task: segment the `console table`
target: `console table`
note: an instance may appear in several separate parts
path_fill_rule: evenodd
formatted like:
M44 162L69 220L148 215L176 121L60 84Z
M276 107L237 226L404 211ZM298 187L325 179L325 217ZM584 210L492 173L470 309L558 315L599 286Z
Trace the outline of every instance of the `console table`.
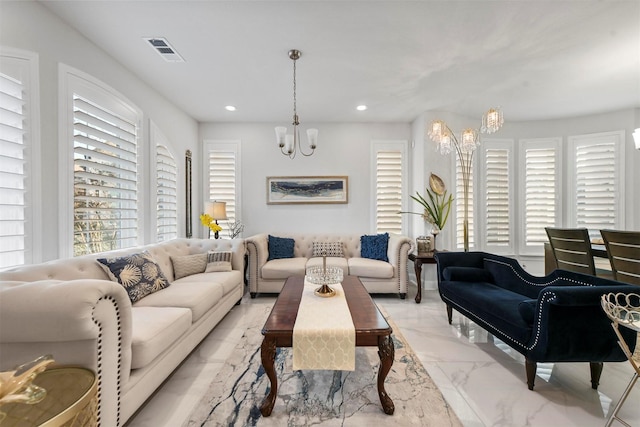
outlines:
M434 254L438 251L432 251L430 252L426 252L410 253L408 256L409 260L414 261L414 268L416 276L417 286L417 293L415 299L415 303L420 303L422 296L422 282L421 278L422 270L422 264L436 264L436 259L435 261Z

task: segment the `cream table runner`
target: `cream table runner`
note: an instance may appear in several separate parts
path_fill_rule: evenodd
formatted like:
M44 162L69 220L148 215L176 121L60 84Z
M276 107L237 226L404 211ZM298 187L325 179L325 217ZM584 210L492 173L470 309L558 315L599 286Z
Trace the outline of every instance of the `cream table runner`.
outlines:
M325 298L314 295L314 291L320 286L307 282L305 277L304 288L293 330L293 370L311 369L334 370L342 370L353 371L355 367L355 329L341 283L330 287L336 291L336 296Z

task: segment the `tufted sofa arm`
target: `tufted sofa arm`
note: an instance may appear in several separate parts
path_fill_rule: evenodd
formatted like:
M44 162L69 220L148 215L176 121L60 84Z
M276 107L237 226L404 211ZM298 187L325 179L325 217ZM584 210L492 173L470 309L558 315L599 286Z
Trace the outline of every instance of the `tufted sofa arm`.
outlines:
M131 362L131 304L126 291L121 285L107 280L82 279L68 281L44 280L27 283L14 281L0 282L0 370L7 370L44 354L52 354L58 364L86 366L96 372L99 380L100 417L102 425L117 425L119 401L103 400L102 396L120 396L122 384L128 381Z

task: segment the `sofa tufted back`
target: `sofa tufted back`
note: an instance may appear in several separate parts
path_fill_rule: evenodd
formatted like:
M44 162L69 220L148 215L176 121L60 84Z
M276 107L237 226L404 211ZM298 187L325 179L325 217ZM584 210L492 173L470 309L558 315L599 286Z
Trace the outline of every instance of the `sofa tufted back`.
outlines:
M180 256L206 252L210 250L225 251L233 251L232 264L233 269L242 271L244 267L245 244L243 239L226 240L194 239L179 238L165 242L139 247L116 250L98 254L91 254L73 258L56 260L40 264L20 266L0 273L0 281L16 281L31 282L41 280L110 279L95 259L124 256L147 250L153 257L169 280L173 281L174 275L171 256Z
M307 234L297 233L273 233L273 237L278 237L293 238L295 242L294 247L294 257L302 257L311 258L313 254L313 242L342 242L344 253L346 258L360 257L361 242L360 242L361 234L346 235L328 234L321 233L315 234L311 233Z

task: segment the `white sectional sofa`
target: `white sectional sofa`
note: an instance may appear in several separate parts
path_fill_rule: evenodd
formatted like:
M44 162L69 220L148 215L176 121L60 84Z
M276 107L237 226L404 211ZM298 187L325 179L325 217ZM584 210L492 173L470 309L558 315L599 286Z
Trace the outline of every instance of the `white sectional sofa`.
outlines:
M402 299L406 297L408 276L407 269L408 255L413 246L413 241L407 237L389 234L387 253L388 262L361 257L361 234L340 235L324 234L301 234L273 233L274 237L295 239L293 258L275 259L269 260L269 234L263 233L246 238L248 257L248 280L251 297L255 297L259 293L279 293L288 277L295 275L304 275L307 267L322 265L322 258L314 256L314 242L323 242L328 244L339 243L343 251L343 257L326 257L327 266L340 266L345 274L358 276L369 293L397 293Z
M167 242L141 247L73 258L22 267L0 273L0 370L8 370L44 354L52 354L57 364L86 366L96 372L99 380L99 420L102 427L122 426L194 348L241 299L244 291L244 268L245 240L176 239ZM132 303L126 290L120 283L112 281L97 262L98 258L129 255L147 250L168 280L169 286ZM231 252L231 271L202 272L175 279L174 266L177 258L209 251Z

